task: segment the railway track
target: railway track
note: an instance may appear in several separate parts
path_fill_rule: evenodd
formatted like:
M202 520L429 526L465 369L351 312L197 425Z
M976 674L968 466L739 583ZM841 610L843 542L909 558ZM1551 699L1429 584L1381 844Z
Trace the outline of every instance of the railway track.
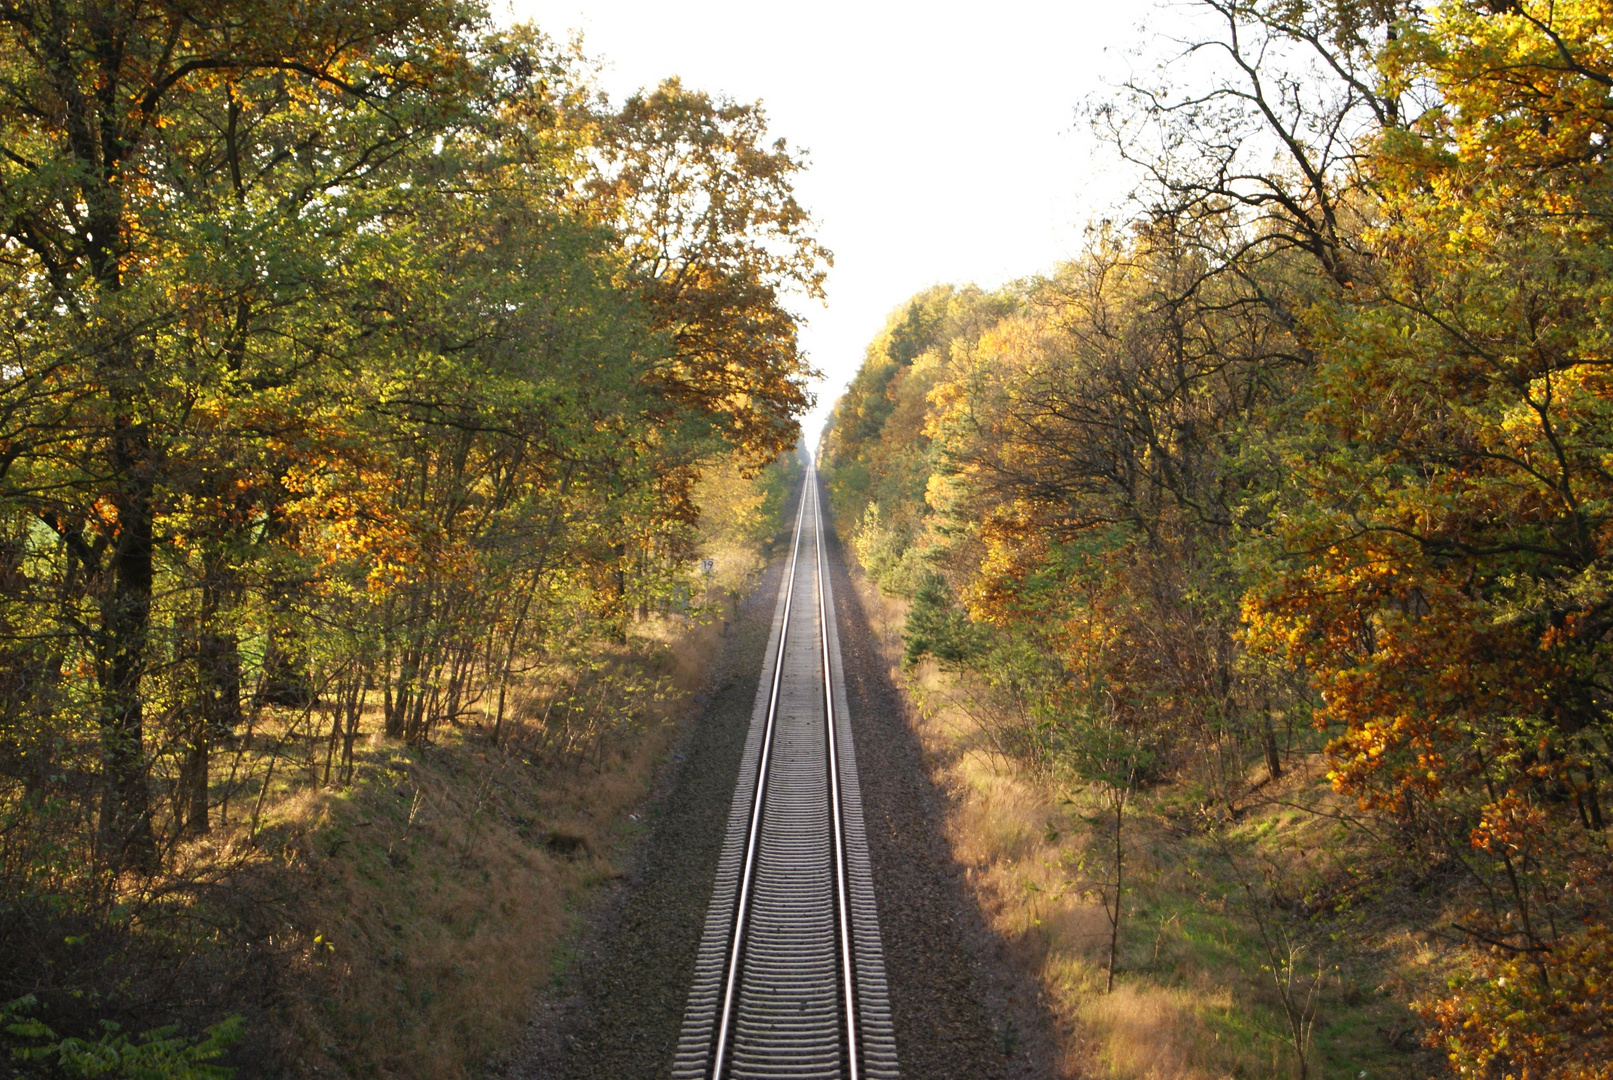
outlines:
M898 1070L835 619L822 539L822 517L815 469L809 469L798 511L789 566L781 588L672 1071L675 1080L755 1080L787 1077L802 1080L895 1080Z

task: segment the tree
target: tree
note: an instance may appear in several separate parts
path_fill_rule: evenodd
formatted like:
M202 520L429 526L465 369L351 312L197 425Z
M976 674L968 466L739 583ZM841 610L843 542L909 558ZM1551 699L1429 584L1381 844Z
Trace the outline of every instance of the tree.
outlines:
M1062 723L1058 734L1062 758L1076 775L1097 791L1099 801L1113 821L1112 854L1113 880L1103 886L1101 898L1110 927L1106 992L1113 992L1121 938L1125 887L1125 811L1136 788L1152 764L1152 752L1139 738L1137 732L1122 729L1111 718L1087 709ZM1113 888L1112 903L1107 889Z
M31 329L12 334L17 360L6 387L12 428L5 477L8 503L24 506L66 548L72 593L93 605L73 617L95 668L106 786L101 815L101 852L111 866L153 867L156 854L146 793L144 687L149 673L151 614L161 549L157 518L195 470L180 430L205 395L222 406L236 386L273 375L252 371L241 359L258 313L285 301L282 253L252 244L249 234L303 213L332 209L326 193L363 182L381 160L422 132L421 95L458 76L449 45L464 16L449 4L356 4L302 13L274 5L206 7L108 2L64 12L43 6L10 6L0 12L4 60L4 162L0 190L8 295ZM235 228L225 237L194 210L234 205ZM343 144L329 136L352 133L349 117L371 126L369 137Z
M1317 310L1311 330L1323 357L1307 400L1320 460L1302 465L1280 531L1288 554L1247 606L1262 643L1302 662L1324 694L1334 781L1367 805L1447 831L1435 845L1463 858L1484 884L1485 906L1457 925L1476 946L1512 955L1540 985L1536 1005L1506 1016L1483 1002L1491 990L1475 983L1434 1011L1456 1060L1477 1060L1462 1018L1482 1019L1496 1059L1532 1071L1551 1058L1527 1036L1549 999L1562 1005L1595 983L1575 966L1596 950L1574 942L1609 919L1601 785L1611 769L1607 634L1613 623L1606 576L1608 385L1606 375L1608 90L1613 64L1608 7L1598 3L1490 5L1448 3L1402 33L1383 54L1389 86L1435 85L1439 103L1379 144L1371 169L1383 212L1365 238L1370 267L1346 301Z
M797 348L796 320L785 305L789 293L819 300L831 255L809 235L810 218L794 197L790 179L806 165L781 139L766 143L766 118L759 105L716 100L670 79L648 94L633 95L618 111L587 114L601 168L581 184L594 214L620 234L628 261L624 273L671 344L671 353L649 378L672 401L690 408L716 425L717 432L758 467L793 448L798 433L793 417L811 405L805 381L814 374Z

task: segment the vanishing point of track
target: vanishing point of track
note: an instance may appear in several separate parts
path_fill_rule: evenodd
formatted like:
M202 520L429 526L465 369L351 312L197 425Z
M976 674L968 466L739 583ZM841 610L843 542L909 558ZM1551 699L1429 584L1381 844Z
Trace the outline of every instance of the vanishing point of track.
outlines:
M788 1077L803 1080L894 1080L898 1074L887 989L830 585L822 543L823 529L815 469L809 469L797 517L789 566L781 589L674 1063L674 1080L751 1080Z

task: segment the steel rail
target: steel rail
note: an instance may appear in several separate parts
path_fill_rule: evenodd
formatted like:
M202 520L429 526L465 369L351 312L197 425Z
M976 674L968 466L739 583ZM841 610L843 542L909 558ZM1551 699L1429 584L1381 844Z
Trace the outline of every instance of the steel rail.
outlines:
M846 1048L850 1080L861 1080L856 1015L856 986L853 970L853 947L849 917L849 902L846 879L845 841L840 786L840 756L837 742L833 676L830 654L826 580L820 500L815 467L807 477L812 495L816 557L818 608L826 722L834 867L845 1015Z
M770 635L739 770L672 1069L675 1080L900 1080L866 833L824 534L825 509L816 471L809 466L800 498L786 578L779 586ZM795 606L795 593L811 589L816 595ZM809 540L817 546L810 557L801 549Z
M746 918L755 871L757 848L761 829L768 771L784 664L802 528L807 502L804 491L795 528L780 635L776 653L762 748L759 759L758 776L752 804L744 861L740 879L740 892L736 907L711 1076L713 1080L721 1080L733 1015L734 998L739 986L739 972Z

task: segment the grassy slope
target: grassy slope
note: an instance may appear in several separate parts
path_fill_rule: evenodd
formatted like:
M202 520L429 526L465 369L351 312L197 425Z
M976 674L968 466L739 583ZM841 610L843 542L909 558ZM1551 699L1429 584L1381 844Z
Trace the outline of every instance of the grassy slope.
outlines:
M1114 993L1104 993L1109 924L1095 887L1109 876L1111 831L1090 796L1026 774L990 750L959 704L953 679L927 665L903 674L897 667L905 605L879 595L858 575L862 602L914 709L914 720L940 779L954 796L948 837L990 923L1036 972L1061 1022L1066 1075L1126 1078L1290 1077L1299 1075L1281 997L1272 980L1272 963L1253 914L1265 919L1274 943L1281 927L1306 949L1297 967L1301 1000L1321 961L1309 1075L1341 1078L1426 1076L1438 1070L1437 1058L1418 1044L1407 1002L1441 986L1446 957L1439 943L1407 928L1430 923L1414 890L1399 882L1358 880L1348 871L1352 835L1335 816L1348 810L1334 800L1315 761L1296 757L1283 780L1251 794L1221 847L1198 822L1196 793L1182 785L1164 785L1144 793L1129 812L1126 828L1127 883L1119 973Z
M266 802L257 843L292 867L304 891L287 927L299 971L278 1009L280 1051L304 1074L449 1078L469 1075L517 1035L530 1014L534 993L564 972L568 945L597 890L618 875L617 861L639 829L635 812L650 792L718 644L721 626L671 619L654 622L622 657L672 687L661 703L610 742L602 755L581 763L543 768L527 761L520 736L496 750L482 727L446 727L433 745L415 750L381 738L373 709L367 716L355 783L345 789L313 788L289 766Z

